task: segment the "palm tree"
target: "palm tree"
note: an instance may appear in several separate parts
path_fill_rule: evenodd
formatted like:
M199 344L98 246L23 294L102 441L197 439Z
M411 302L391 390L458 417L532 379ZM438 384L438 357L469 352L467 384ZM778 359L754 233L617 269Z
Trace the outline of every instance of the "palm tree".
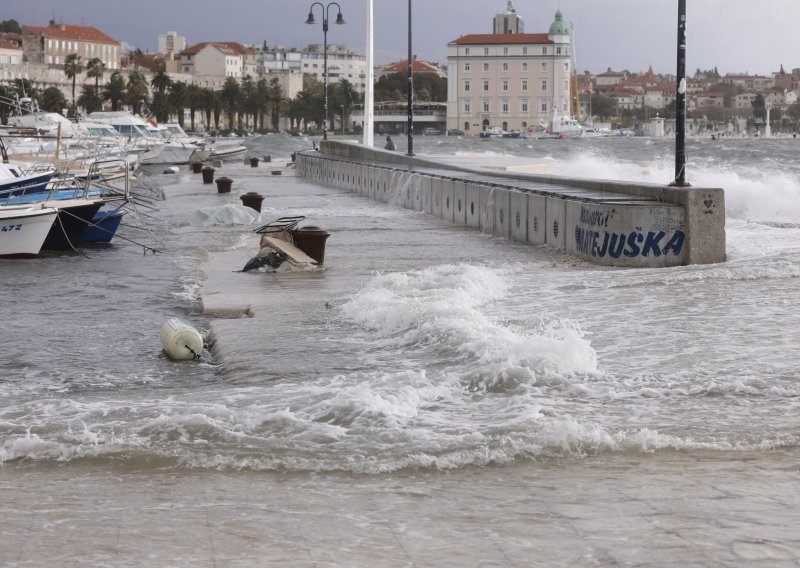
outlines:
M85 109L86 113L90 113L101 109L102 105L102 100L98 93L93 85L83 85L81 95L78 99L78 104Z
M228 113L229 124L228 125L230 130L235 129L234 121L234 117L237 111L241 101L241 90L239 85L235 78L231 77L228 77L225 82L222 89L219 94L220 101L224 106Z
M179 125L183 128L184 118L184 111L187 101L187 84L181 81L179 82L173 82L170 87L169 100L176 112Z
M241 110L239 114L239 127L242 128L242 115L249 124L249 117L253 116L253 121L257 127L257 117L260 105L259 96L256 85L248 74L242 81L240 89L241 91L241 97L239 106Z
M360 102L360 96L354 85L346 79L341 79L337 84L337 90L340 94L342 106L342 114L343 124L346 125L350 123L349 118L353 105Z
M120 103L124 101L126 97L126 91L125 80L119 71L114 71L110 77L108 82L104 87L102 93L103 99L110 102L113 111L119 110Z
M67 54L64 60L64 72L68 79L72 79L72 107L75 108L76 102L75 96L76 82L76 77L82 72L84 68L81 62L81 58L77 53Z
M152 100L149 106L150 110L158 122L167 122L174 107L172 105L169 99L169 95L165 92L157 91L153 93Z
M186 104L190 111L190 130L195 131L195 114L202 104L200 87L194 84L191 84L186 87Z
M126 99L128 103L132 105L134 114L140 114L143 104L146 100L149 91L147 81L143 74L139 71L135 71L129 75L127 86L127 94Z
M289 110L289 100L285 97L279 79L273 76L268 87L268 98L270 103L271 115L271 128L276 131L279 130L280 118L281 114L286 114Z
M164 93L169 90L173 83L173 81L165 71L161 70L156 72L153 76L151 80L151 86L155 91L160 93Z
M103 75L105 70L105 66L101 59L95 57L89 60L86 65L87 73L87 78L95 78L95 93L99 93L99 80Z

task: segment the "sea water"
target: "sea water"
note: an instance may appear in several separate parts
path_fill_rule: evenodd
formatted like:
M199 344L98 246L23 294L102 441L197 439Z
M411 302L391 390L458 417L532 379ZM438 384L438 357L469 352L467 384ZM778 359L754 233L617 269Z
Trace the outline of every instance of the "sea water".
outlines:
M624 455L647 461L675 451L744 455L753 451L796 450L800 439L800 381L798 377L800 250L800 140L689 140L689 183L725 188L728 262L666 269L616 269L593 266L544 247L525 246L442 224L421 214L333 191L311 198L296 197L302 212L338 230L368 233L379 253L341 289L322 293L313 312L289 305L271 322L302 355L299 361L274 361L266 347L260 352L207 353L198 364L175 364L162 354L157 333L164 320L178 315L208 333L211 318L199 313L200 265L211 252L243 246L241 233L197 224L192 207L180 209L169 199L171 177L152 171L145 179L163 188L167 199L140 213L163 243L129 223L119 234L160 249L151 255L136 243L117 239L112 246L87 250L88 256L48 252L31 261L0 261L3 356L0 360L0 464L107 463L181 472L331 472L376 475L413 471L456 471L477 466L503 467L522 464L551 468L560 461ZM490 167L500 163L537 164L555 175L668 183L675 172L671 141L634 138L536 141L418 137L415 152ZM247 140L251 148L285 161L293 151L312 147L306 139L272 136ZM268 331L266 322L242 330L241 338ZM391 228L411 230L407 242L398 242Z

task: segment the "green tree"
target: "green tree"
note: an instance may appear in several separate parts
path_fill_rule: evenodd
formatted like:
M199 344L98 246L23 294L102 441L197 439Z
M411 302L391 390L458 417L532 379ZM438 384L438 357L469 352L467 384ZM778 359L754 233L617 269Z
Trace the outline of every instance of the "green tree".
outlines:
M88 78L94 78L95 82L94 87L95 93L100 94L99 84L99 80L103 75L105 70L105 66L101 59L95 57L89 60L86 65L87 75Z
M119 71L114 71L110 77L108 82L104 87L102 93L103 100L110 102L113 111L119 110L120 105L126 98L126 87L124 78Z
M755 118L764 119L766 118L766 113L765 100L762 94L757 94L752 103L753 109L753 115Z
M15 33L20 34L22 33L22 29L19 23L14 19L0 21L0 32L9 33Z
M40 107L47 112L52 112L62 114L64 109L68 106L64 95L60 89L54 86L46 88L41 94L40 103Z
M171 103L168 94L162 91L155 91L152 96L152 99L149 106L151 112L155 117L158 122L167 122L174 108Z
M70 53L64 59L64 72L67 78L72 80L72 106L75 107L76 103L76 98L75 94L76 86L76 79L79 74L83 72L84 67L81 61L81 56L75 53Z
M278 77L273 77L269 83L268 88L268 99L270 104L272 128L275 132L279 130L281 115L288 113L290 106L290 102L284 94Z
M240 87L236 79L232 77L228 77L225 82L222 89L219 94L220 101L228 114L228 125L230 130L235 129L235 124L234 119L241 102L242 95Z
M83 85L81 94L78 100L78 105L83 108L84 108L87 113L90 113L101 109L103 101L95 87L91 85Z
M126 102L132 106L134 114L141 114L142 108L147 98L149 90L147 81L143 74L139 71L135 71L129 75L126 87Z
M180 126L183 128L184 122L184 113L187 101L187 83L180 81L171 83L169 94L169 100L177 115L177 119Z
M12 93L17 99L28 98L35 102L39 102L40 91L29 78L17 78L12 81Z
M169 75L164 71L157 71L153 76L151 80L151 86L155 92L164 93L168 91L172 85L173 81Z
M195 132L195 115L202 103L200 87L194 84L189 84L186 88L186 105L188 106L190 113L190 130Z

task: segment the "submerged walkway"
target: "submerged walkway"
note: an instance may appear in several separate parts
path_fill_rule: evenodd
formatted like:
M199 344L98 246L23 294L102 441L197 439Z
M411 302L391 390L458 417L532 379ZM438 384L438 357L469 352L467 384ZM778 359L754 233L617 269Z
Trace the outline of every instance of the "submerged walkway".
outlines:
M800 533L796 528L800 506L800 455L794 450L745 454L666 452L650 455L620 453L592 458L518 462L512 465L463 468L451 471L413 471L376 475L195 470L131 463L117 469L87 461L63 464L11 463L0 467L3 524L0 566L342 567L398 567L709 566L797 566L800 561ZM434 218L375 203L371 219L350 213L367 198L305 182L284 168L280 177L268 175L277 165L251 169L239 164L223 168L234 181L234 195L219 198L211 193L197 204L196 179L184 173L167 189L168 198L195 207L222 201L235 202L239 193L252 190L263 194L266 215L307 214L307 221L331 231L324 272L275 275L237 273L256 249L257 237L246 229L220 229L228 236L238 232L245 243L233 247L224 239L201 266L206 276L201 292L202 307L212 322L215 354L224 374L277 376L289 373L314 373L328 368L326 350L296 352L316 339L304 336L326 309L326 300L358 289L375 270L405 270L471 258L471 246L521 260L536 255L543 263L562 260L561 253L490 238ZM231 314L248 314L246 318L216 318ZM374 246L377 233L390 235Z

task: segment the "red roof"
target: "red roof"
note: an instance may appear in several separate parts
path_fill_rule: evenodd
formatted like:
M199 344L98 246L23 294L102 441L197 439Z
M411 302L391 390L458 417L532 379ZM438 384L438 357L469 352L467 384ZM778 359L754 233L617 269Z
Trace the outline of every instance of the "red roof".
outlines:
M439 71L435 65L421 61L415 58L416 59L412 59L412 68L415 73L421 72L424 73L438 73ZM408 60L401 60L400 62L389 64L382 68L382 72L386 74L393 73L398 73L407 71L408 65Z
M17 50L21 51L21 48L18 46L9 41L2 39L0 39L0 49L6 49Z
M215 47L224 53L231 55L239 55L253 53L252 50L236 42L201 42L182 51L181 54L194 55L203 50L206 46L210 45Z
M94 27L68 25L60 24L46 26L23 26L23 32L32 32L37 33L47 38L54 38L116 45L120 43Z
M455 45L492 45L515 44L552 44L553 42L549 39L547 34L542 33L538 34L471 34L459 37L459 38L448 43Z

